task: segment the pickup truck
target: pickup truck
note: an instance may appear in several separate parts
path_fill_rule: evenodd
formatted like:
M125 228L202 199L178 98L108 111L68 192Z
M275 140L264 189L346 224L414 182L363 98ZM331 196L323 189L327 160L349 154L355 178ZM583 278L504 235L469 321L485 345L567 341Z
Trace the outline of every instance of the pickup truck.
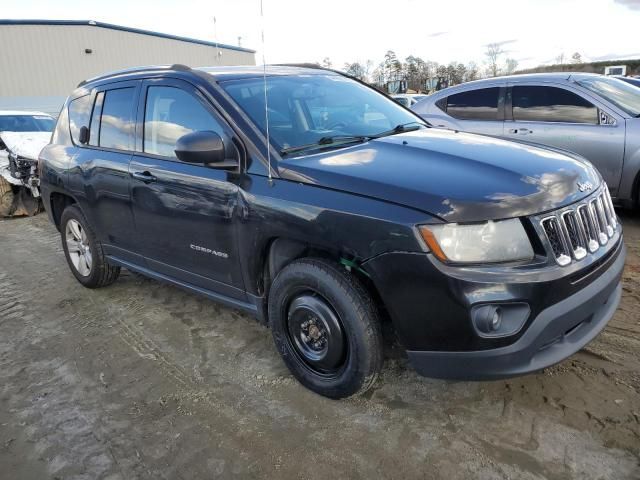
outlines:
M122 267L187 289L251 314L270 328L277 349L293 375L307 388L333 399L365 392L374 384L383 364L383 331L392 333L419 374L440 378L495 379L535 372L565 359L591 341L607 324L619 304L625 253L622 230L601 175L580 156L483 136L430 128L415 114L361 82L334 71L289 66L193 68L177 65L124 70L82 82L65 102L50 144L40 153L40 177L43 202L51 220L59 230L70 271L85 288L105 287L115 281Z

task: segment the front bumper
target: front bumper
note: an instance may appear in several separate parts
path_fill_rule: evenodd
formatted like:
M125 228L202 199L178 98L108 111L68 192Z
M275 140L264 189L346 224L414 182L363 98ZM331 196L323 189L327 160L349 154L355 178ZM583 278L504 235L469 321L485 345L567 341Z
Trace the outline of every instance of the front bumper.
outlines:
M558 363L581 349L595 338L604 328L615 313L621 297L621 287L620 280L624 266L624 244L622 250L610 268L588 286L567 298L545 309L538 314L524 334L514 343L508 346L489 350L462 352L446 352L408 351L410 362L421 375L438 378L469 380L479 380L494 379L517 376L537 371Z
M475 380L505 378L537 371L557 363L581 349L601 332L615 312L621 297L620 281L625 261L626 251L621 234L615 246L587 269L569 276L542 279L540 272L533 274L522 273L511 277L501 277L496 283L488 282L485 274L481 278L472 278L468 272L458 278L453 278L438 267L431 269L414 254L405 263L401 254L369 264L374 282L382 280L386 288L381 288L380 293L391 316L400 340L406 348L411 363L420 374L436 378ZM479 338L472 327L469 313L474 304L506 301L526 302L531 308L530 318L519 332L510 337L493 339ZM382 272L391 268L390 261L409 278L403 283L397 275L383 281ZM402 288L391 287L400 283ZM416 268L409 270L411 264Z

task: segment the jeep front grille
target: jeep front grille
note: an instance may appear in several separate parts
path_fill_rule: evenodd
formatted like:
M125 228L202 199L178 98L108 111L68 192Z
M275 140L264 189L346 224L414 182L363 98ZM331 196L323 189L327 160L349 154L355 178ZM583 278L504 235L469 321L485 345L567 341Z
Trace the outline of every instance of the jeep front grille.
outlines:
M562 266L568 265L573 261L578 261L586 257L588 253L594 253L600 248L606 246L613 237L618 228L618 224L612 201L607 187L604 185L598 192L581 202L568 208L559 210L543 217L540 221L545 237L557 263Z

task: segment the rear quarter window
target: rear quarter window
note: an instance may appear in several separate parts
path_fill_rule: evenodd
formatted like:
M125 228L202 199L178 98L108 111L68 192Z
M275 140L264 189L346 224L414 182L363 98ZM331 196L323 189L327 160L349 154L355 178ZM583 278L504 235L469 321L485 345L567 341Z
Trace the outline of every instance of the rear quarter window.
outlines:
M71 101L68 106L69 124L69 129L73 143L80 145L79 135L80 136L80 128L83 126L89 127L90 118L92 107L91 96L90 94L77 98Z
M447 98L445 97L441 99L440 99L435 103L436 105L441 111L446 112L447 110Z

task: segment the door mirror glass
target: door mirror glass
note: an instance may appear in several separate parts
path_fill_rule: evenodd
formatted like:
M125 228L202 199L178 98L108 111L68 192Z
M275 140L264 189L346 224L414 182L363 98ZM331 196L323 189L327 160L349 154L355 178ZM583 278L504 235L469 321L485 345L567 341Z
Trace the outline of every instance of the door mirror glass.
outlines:
M199 164L210 166L214 168L231 168L237 166L237 161L230 159L226 159L224 142L218 133L211 131L197 131L181 136L177 141L175 147L175 155L181 161L186 163Z

